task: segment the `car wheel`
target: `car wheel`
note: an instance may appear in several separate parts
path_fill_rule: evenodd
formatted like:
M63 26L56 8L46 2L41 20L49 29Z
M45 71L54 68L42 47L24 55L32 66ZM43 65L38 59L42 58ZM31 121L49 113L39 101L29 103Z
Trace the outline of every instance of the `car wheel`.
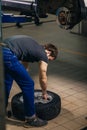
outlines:
M59 114L61 110L61 100L60 96L55 93L48 91L47 90L48 95L48 99L46 100L45 101L42 97L42 91L40 90L35 90L34 96L35 100L36 113L39 118L46 120L50 120L54 118L59 115ZM24 120L25 118L24 111L24 107L23 96L21 92L19 93L14 96L13 97L11 103L12 110L13 116L20 120Z

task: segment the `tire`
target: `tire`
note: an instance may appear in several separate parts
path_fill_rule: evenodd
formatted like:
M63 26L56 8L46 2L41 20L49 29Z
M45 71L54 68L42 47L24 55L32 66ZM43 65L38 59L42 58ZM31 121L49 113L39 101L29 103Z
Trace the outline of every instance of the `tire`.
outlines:
M34 92L35 98L35 103L36 113L39 118L46 120L50 120L54 118L59 115L59 114L61 110L61 100L60 96L52 92L48 91L47 90L49 97L48 95L48 100L45 100L41 98L42 96L41 97L42 91L40 90L35 90L35 94ZM24 110L23 97L22 93L19 93L14 96L13 97L11 103L12 110L13 116L20 120L25 120Z

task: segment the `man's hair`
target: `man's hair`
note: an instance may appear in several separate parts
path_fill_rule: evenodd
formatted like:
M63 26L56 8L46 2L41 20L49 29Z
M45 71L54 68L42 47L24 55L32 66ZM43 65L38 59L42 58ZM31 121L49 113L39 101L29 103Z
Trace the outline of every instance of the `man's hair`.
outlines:
M53 59L56 59L58 54L58 50L56 46L50 43L48 43L44 45L44 48L49 51L51 51L50 57L51 56L55 58Z

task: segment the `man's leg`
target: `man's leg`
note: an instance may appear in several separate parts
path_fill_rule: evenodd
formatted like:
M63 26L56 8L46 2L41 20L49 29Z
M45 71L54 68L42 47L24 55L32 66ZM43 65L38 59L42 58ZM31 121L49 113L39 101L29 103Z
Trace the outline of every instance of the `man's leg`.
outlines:
M24 101L25 115L27 117L29 117L35 114L34 98L34 81L33 81L23 65L19 62L17 62L16 69L14 66L14 73L12 73L12 75L17 83L21 89L23 94Z
M25 112L25 116L31 116L35 114L34 98L34 83L30 76L29 75L25 68L18 60L14 53L8 48L3 48L3 58L4 62L5 74L6 93L6 97L10 96L9 95L10 89L11 89L12 81L12 77L15 80L21 89L23 93L24 103Z
M47 124L47 122L40 119L36 117L35 109L34 100L34 81L33 81L23 65L19 62L16 56L9 50L8 51L8 56L4 55L6 56L4 58L9 62L3 62L5 63L5 67L7 68L9 73L12 77L17 83L20 87L23 93L24 104L25 114L25 118L27 119L26 122L26 126L30 125L33 126L38 126L36 127L42 126Z

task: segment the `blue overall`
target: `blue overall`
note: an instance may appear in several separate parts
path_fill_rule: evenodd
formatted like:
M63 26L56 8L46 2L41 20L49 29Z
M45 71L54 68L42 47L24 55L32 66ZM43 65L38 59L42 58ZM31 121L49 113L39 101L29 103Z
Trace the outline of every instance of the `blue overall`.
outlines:
M19 86L23 93L24 103L25 113L25 117L28 117L33 115L34 114L35 114L34 98L34 82L31 78L29 74L26 70L24 66L21 64L16 56L9 48L4 47L2 48L3 54L4 70L5 81L6 95L6 106L7 106L9 95L12 85L14 79Z

